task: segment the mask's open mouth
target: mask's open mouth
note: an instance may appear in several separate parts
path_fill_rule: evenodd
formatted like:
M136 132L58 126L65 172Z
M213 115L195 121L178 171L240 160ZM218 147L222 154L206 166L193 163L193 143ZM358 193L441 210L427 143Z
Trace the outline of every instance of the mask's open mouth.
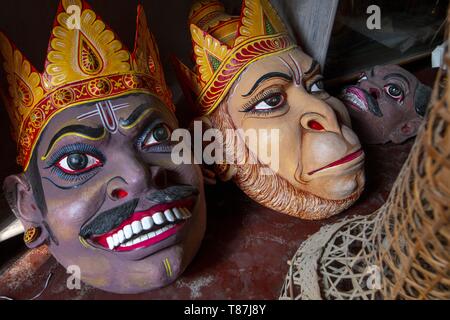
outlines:
M348 155L319 169L309 172L308 175L312 175L318 172L322 171L326 169L331 168L348 163L356 160L363 157L364 153L362 149L359 150Z
M101 235L93 235L87 241L101 246L107 249L118 252L130 251L149 247L162 241L179 232L183 227L188 219L192 216L191 211L194 204L194 200L190 199L157 205L145 211L133 213L130 217L122 222L119 226L108 232Z
M352 86L345 88L340 97L341 99L347 107L355 110L361 112L369 112L378 117L382 117L383 114L378 103L376 98L368 92L361 88L356 86Z
M355 86L351 86L351 87L346 88L341 96L341 98L345 104L349 107L351 107L359 111L363 111L368 112L369 110L369 104L366 98L367 94L362 90L359 88Z

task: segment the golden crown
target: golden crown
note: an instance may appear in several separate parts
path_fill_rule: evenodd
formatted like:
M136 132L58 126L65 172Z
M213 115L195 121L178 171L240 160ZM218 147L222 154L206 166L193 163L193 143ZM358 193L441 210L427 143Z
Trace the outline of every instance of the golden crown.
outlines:
M44 73L39 73L14 45L10 42L4 34L0 32L0 50L7 79L9 90L2 93L12 124L13 135L18 145L18 153L17 162L26 170L36 144L45 127L54 116L65 109L81 104L118 97L132 93L147 93L159 98L174 112L171 94L166 85L157 47L154 39L148 28L146 16L142 6L138 7L135 43L134 51L130 53L118 39L114 33L95 13L84 0L61 0L51 35ZM78 21L74 15L78 14Z
M262 58L289 50L297 46L291 39L286 28L277 13L268 0L243 0L241 15L237 17L226 15L224 6L217 0L200 0L195 3L191 11L189 19L194 51L195 71L191 70L179 60L174 61L177 74L187 97L194 105L200 115L206 115L214 111L227 94L234 82L249 64ZM190 99L193 93L195 99Z

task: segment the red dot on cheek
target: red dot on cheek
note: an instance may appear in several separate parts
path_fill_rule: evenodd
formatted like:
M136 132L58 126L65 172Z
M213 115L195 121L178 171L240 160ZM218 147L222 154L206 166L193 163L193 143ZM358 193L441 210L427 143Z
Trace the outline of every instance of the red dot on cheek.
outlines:
M118 199L122 199L128 196L128 192L124 191L126 190L120 189L117 189L113 190L111 195L112 195L113 198Z
M314 120L312 120L308 122L308 127L311 129L320 131L324 130L324 127L318 122Z

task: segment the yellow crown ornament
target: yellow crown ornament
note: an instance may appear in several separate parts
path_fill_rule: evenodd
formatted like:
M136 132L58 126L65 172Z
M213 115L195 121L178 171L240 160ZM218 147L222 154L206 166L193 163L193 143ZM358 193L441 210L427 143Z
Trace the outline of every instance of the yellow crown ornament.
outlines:
M195 71L191 70L177 59L175 63L178 76L186 93L193 93L195 101L191 101L200 115L207 115L213 112L227 94L235 81L248 65L262 58L290 50L296 46L290 37L286 28L277 13L268 0L243 0L241 15L237 17L226 15L224 5L219 0L199 0L194 5L189 16L190 29L193 43L195 64Z
M166 85L156 44L148 28L146 16L142 6L138 6L135 46L132 54L128 51L115 34L88 5L84 0L61 0L52 31L44 71L40 74L3 33L0 33L0 50L9 90L1 93L12 123L12 131L18 145L18 154L17 161L26 171L34 149L44 128L55 115L68 108L78 105L122 96L133 93L145 93L153 95L162 100L174 112L171 94ZM79 12L79 23L75 25L71 19Z

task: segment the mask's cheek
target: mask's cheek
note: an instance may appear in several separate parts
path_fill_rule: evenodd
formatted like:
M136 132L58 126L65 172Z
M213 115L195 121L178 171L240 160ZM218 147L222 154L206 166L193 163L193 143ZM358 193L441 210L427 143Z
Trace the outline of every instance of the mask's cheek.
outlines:
M419 119L410 120L405 122L401 122L396 128L392 130L389 135L389 139L394 143L399 144L412 137L416 135L419 129L422 122L422 120L418 118Z
M70 266L75 266L79 267L80 272L81 280L93 286L101 288L107 287L109 285L114 281L111 277L112 276L113 268L110 261L105 257L101 255L97 254L94 259L92 256L76 256L72 258L67 258L67 264Z
M47 212L46 217L46 221L54 236L59 243L64 242L78 241L78 237L82 226L96 213L96 208L99 208L104 199L98 192L83 192L79 190L67 190L62 193L46 193Z
M344 138L351 147L350 146L351 150L353 150L361 146L359 139L355 132L349 127L345 125L344 124L341 128Z
M277 160L279 161L279 169L278 173L294 185L298 184L296 177L296 172L302 172L304 165L302 161L302 154L304 150L302 130L298 119L284 117L284 125L280 124L279 135L279 142L275 148L272 144L272 149L275 153L279 149Z
M70 217L74 212L69 208L61 212L62 211L54 211L50 212L47 219L49 227L59 244L64 243L62 242L78 241L79 233L84 222L83 219ZM68 213L70 215L65 217L64 213Z
M261 164L269 167L274 172L280 175L292 183L295 184L295 173L301 164L301 148L302 132L298 117L289 113L278 117L270 118L260 118L250 119L246 123L246 125L239 134L238 147L244 146L250 153L251 158L247 160L247 164L257 164L256 160ZM237 162L242 159L236 159Z

